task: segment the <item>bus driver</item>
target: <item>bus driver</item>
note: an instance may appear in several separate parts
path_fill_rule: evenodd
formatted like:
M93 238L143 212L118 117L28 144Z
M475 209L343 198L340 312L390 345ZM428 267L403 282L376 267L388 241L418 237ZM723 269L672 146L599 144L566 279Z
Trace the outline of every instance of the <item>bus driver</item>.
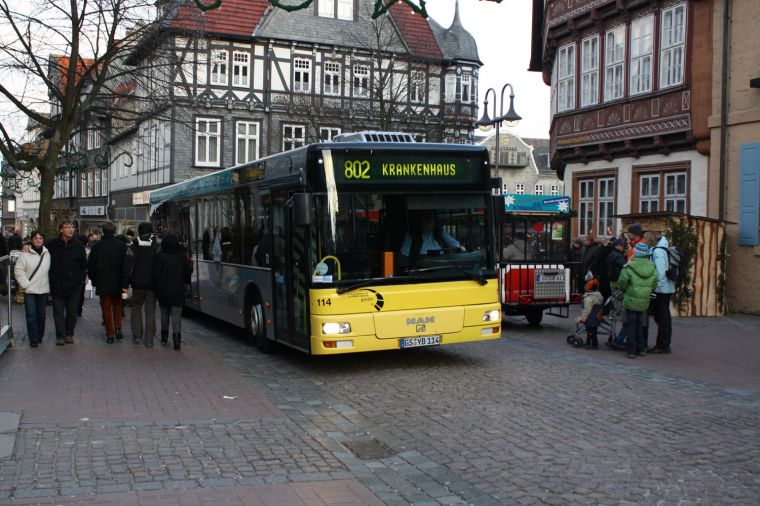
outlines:
M410 231L405 234L400 250L400 254L407 257L414 258L420 255L425 255L431 252L441 252L445 249L450 248L454 248L464 252L465 250L458 241L453 238L441 227L436 224L436 219L435 212L431 210L425 210L418 215L419 223L410 226Z

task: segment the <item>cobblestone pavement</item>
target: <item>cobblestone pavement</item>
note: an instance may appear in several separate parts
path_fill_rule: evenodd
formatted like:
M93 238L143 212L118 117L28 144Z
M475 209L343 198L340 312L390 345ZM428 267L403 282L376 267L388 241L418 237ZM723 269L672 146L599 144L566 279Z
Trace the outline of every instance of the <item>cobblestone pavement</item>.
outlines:
M373 504L373 500L386 504L759 504L760 496L760 390L731 387L647 364L670 361L675 355L622 360L611 352L586 352L555 344L565 339L560 327L550 324L539 330L508 324L503 340L458 346L322 358L287 351L262 356L228 325L193 315L185 320L182 352L103 344L94 321L82 326L93 335L62 349L46 344L38 350L18 349L0 357L0 378L14 386L0 393L0 411L23 412L13 457L0 464L0 504ZM68 369L41 370L34 360L53 362L50 354L66 354ZM760 346L760 335L745 336L753 351ZM28 396L44 391L48 396L36 401Z

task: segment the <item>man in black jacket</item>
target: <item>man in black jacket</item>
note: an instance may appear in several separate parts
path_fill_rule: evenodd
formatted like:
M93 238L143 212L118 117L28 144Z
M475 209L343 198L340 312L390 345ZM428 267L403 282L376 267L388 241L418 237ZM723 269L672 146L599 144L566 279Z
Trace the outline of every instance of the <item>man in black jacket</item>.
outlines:
M77 318L77 313L83 285L87 274L87 258L84 245L74 238L74 226L69 220L63 219L59 226L59 237L48 241L46 247L50 254L51 263L49 273L50 286L53 303L53 310L56 333L56 345L73 344L73 336Z
M104 324L106 328L106 342L113 343L115 338L120 340L123 336L121 332L122 314L122 293L126 293L128 285L128 274L125 259L127 247L126 243L114 236L115 227L112 222L107 221L102 224L103 238L93 245L88 261L89 274L92 284L95 288L100 300Z
M17 229L14 233L8 240L8 249L12 251L13 250L21 250L23 246L23 240L21 236L21 230Z
M147 222L143 222L138 225L138 236L128 250L127 257L131 265L130 269L131 273L130 282L132 289L132 306L130 318L133 335L133 344L138 345L144 337L145 347L153 347L153 341L156 331L156 299L152 283L154 261L160 247L152 234L152 225ZM145 317L145 323L143 326L143 313Z

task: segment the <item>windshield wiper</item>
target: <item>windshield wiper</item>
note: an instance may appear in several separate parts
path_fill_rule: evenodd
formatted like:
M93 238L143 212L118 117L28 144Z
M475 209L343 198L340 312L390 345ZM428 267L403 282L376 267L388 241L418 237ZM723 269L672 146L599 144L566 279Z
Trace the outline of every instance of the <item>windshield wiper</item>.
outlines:
M383 278L369 279L361 281L351 285L340 287L335 290L338 295L366 286L383 284L389 281L393 280L397 281L397 279L392 277L387 278Z
M487 280L483 277L482 272L478 275L476 275L465 269L466 266L458 265L449 265L447 266L438 266L423 268L413 268L405 270L409 274L413 274L431 272L453 269L458 271L466 275L472 280L478 282L482 286L487 285Z

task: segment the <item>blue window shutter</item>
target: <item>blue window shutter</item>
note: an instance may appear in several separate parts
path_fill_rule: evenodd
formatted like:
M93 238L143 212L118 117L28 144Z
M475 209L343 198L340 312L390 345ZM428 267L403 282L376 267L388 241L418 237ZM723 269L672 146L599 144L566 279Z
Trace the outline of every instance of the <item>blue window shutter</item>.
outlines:
M760 217L760 143L753 143L740 145L740 181L739 224L739 244L746 246L758 245L759 241Z

